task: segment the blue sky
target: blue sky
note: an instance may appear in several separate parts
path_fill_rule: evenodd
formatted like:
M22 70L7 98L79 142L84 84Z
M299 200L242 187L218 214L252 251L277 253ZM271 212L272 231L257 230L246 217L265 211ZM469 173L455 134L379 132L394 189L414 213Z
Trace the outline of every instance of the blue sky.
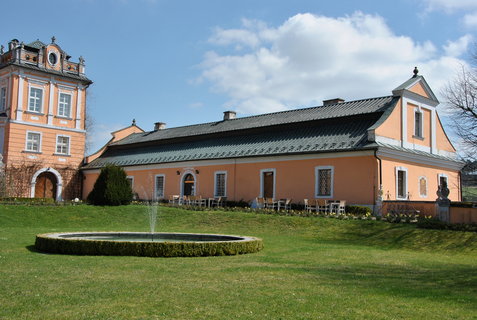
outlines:
M87 108L93 123L89 153L94 152L110 138L110 132L129 125L134 117L143 130L152 130L154 122L164 122L170 127L221 120L223 111L234 110L241 116L318 105L325 99L340 97L349 100L386 95L412 75L413 67L417 66L437 95L445 84L453 78L461 66L468 63L468 53L477 40L477 0L451 0L339 1L296 0L292 1L251 0L232 1L224 0L49 0L4 3L0 42L6 47L9 40L16 38L27 43L38 39L48 43L54 34L58 43L76 62L81 54L86 59L86 75L95 82L88 91Z

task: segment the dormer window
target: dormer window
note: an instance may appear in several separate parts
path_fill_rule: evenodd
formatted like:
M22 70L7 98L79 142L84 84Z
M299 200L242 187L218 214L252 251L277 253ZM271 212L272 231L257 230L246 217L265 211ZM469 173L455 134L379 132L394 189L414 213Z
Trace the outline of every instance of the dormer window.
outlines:
M423 113L418 109L416 109L414 113L414 137L421 138L423 138Z
M49 62L52 66L56 65L57 61L58 61L58 57L57 57L56 53L52 52L50 52L48 56L48 60Z

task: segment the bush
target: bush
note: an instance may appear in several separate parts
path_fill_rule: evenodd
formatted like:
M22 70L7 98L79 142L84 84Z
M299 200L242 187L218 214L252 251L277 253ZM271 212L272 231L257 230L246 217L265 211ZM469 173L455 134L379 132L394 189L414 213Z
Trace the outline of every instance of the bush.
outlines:
M345 207L345 212L349 214L360 215L364 215L373 213L369 207L361 206L351 205Z
M108 205L112 206L125 205L130 204L133 198L133 194L125 172L122 168L112 165L108 165L102 169L100 174L94 185L93 189L87 197L88 202L94 205Z
M263 247L263 239L251 237L243 241L229 241L177 242L159 241L155 242L141 241L137 242L129 241L116 241L94 240L75 239L50 237L51 234L41 234L36 236L35 247L38 251L63 254L90 255L123 256L173 257L192 257L233 255L259 252Z

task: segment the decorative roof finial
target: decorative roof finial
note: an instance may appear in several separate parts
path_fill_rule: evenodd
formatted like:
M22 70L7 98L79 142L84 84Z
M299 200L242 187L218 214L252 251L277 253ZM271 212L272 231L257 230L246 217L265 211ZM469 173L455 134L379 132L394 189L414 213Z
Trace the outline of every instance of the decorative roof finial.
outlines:
M0 45L0 54L4 54L4 46L2 45Z
M84 64L85 61L83 57L81 55L79 58L79 62L80 64Z
M413 78L417 77L419 71L416 66L413 71L414 75L413 74Z
M132 125L135 126L136 125L136 121L134 118L132 121Z
M53 44L55 43L56 39L56 37L54 36L52 36L51 41Z

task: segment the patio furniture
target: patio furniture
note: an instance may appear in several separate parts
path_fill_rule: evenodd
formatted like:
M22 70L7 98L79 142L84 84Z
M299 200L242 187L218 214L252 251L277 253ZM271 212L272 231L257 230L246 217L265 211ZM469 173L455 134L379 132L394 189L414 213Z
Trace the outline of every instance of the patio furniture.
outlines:
M169 198L169 203L174 205L178 204L176 205L180 204L180 196L178 195L170 195Z
M268 209L275 209L275 208L278 204L279 203L272 198L265 198L265 207Z
M307 200L309 199L304 199L305 210L310 211L308 212L315 211L317 210L316 204L316 201L313 199Z
M338 214L345 214L346 201L342 200L340 200L339 203Z
M286 199L282 199L278 201L278 210L279 210L283 207L284 210L290 210L291 208L291 203L292 199L288 198Z
M316 202L316 210L321 213L329 213L330 211L330 205L329 205L327 200L321 199L317 199Z
M266 199L262 198L257 197L256 200L257 208L261 208L259 209L265 208L265 200Z
M224 197L216 197L214 198L209 198L208 201L208 206L211 207L215 206L218 207L223 206L224 203L226 198Z

